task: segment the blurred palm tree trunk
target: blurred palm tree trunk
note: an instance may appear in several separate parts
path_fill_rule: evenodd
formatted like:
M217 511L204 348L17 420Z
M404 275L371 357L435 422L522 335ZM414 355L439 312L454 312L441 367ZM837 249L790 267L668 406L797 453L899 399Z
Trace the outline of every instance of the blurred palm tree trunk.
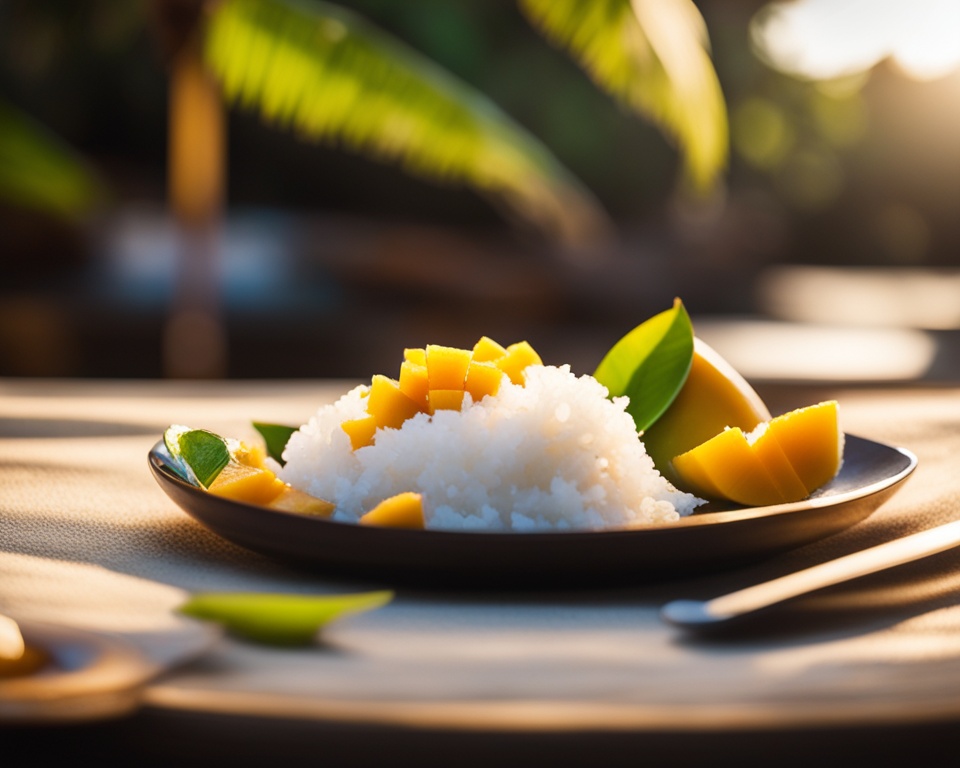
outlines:
M179 378L219 378L227 374L227 345L221 302L221 240L226 178L226 139L225 112L218 86L204 63L202 52L201 23L204 4L196 0L156 0L154 4L158 26L169 67L168 142L168 203L177 235L177 264L175 289L163 336L163 367L165 376Z

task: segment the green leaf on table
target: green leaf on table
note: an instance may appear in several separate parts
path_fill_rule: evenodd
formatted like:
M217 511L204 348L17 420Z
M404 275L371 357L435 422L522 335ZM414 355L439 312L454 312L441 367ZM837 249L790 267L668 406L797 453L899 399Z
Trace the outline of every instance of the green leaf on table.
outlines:
M231 453L226 441L220 436L206 430L195 429L181 433L177 441L181 458L191 469L199 482L204 488L208 488L230 461Z
M676 299L671 309L654 316L632 330L615 344L602 360L593 376L607 388L611 397L628 395L630 401L627 410L633 417L639 432L647 429L670 405L683 385L689 372L693 360L694 336L691 321L681 301Z
M199 619L218 622L233 634L263 644L292 646L309 644L315 640L318 633L325 625L345 615L375 609L388 603L393 597L393 591L386 590L346 595L305 596L301 595L248 593L202 593L193 596L178 609L180 613Z
M291 435L299 429L295 427L259 422L253 422L253 426L264 439L268 455L282 465L285 463L282 458L282 453Z

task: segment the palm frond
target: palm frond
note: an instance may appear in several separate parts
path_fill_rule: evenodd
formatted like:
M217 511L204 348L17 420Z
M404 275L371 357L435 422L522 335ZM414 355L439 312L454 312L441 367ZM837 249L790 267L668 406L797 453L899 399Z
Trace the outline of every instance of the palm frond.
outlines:
M692 0L517 0L521 8L533 24L550 40L568 51L590 75L596 84L621 102L658 125L664 133L680 146L687 176L700 191L710 187L727 164L728 128L724 99L710 59L705 25Z
M0 102L0 198L16 206L42 211L71 221L83 218L104 196L104 190L98 177L69 146L43 126L14 106Z
M227 100L260 111L267 120L295 131L304 138L331 143L378 159L395 162L412 173L444 181L471 185L542 229L568 242L585 241L608 228L608 219L586 189L535 139L488 99L407 46L346 9L323 2L300 3L293 0L228 0L214 5L207 26L205 58L223 88Z

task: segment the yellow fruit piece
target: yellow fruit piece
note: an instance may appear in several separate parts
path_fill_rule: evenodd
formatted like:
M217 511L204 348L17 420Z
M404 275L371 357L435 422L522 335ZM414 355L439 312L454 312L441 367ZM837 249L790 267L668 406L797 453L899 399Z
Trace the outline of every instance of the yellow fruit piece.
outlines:
M327 518L332 514L335 508L334 504L287 485L282 492L268 504L273 509L301 514L312 515Z
M346 432L350 439L353 450L370 445L374 442L374 437L377 427L376 419L372 415L368 414L359 418L345 421L341 423L341 428Z
M424 348L406 348L404 351L404 360L418 365L425 366L426 364L426 353Z
M836 401L827 401L778 416L747 437L739 428L727 429L693 449L674 458L672 462L680 487L707 498L719 498L754 506L800 501L834 477L842 464L843 434L840 429L838 408Z
M231 460L210 485L208 491L212 494L250 504L267 505L280 495L287 486L284 482L278 479L272 471L266 469L253 467Z
M414 492L403 492L386 499L359 518L360 525L368 525L416 529L423 529L425 525L422 500L422 495Z
M524 370L531 365L542 365L542 361L538 354L527 341L522 341L508 346L504 355L494 363L506 374L514 384L525 384Z
M722 432L726 427L738 427L745 432L750 432L763 422L771 418L769 411L757 393L735 369L703 341L695 338L692 364L687 379L671 406L641 435L645 447L661 474L675 485L679 479L671 464L671 459L690 450Z
M398 384L400 391L416 403L421 410L427 410L427 397L429 389L427 370L426 366L406 360L401 364Z
M462 406L464 394L464 389L459 389L455 390L430 390L428 397L428 413L432 414L442 410L460 410Z
M760 506L776 504L791 500L784 498L771 476L741 429L735 427L724 431L692 450L674 458L673 465L679 476L682 489L697 487L695 492L706 497L726 499L745 505Z
M471 351L437 345L427 345L426 350L426 365L430 390L463 390L464 383L469 363L471 359Z
M836 475L842 463L843 445L843 434L839 422L839 409L837 401L826 401L810 406L794 410L773 419L757 442L775 441L791 465L809 493L824 485Z
M367 411L373 417L377 427L394 428L400 428L406 419L410 418L421 411L417 403L400 391L398 382L385 376L377 374L372 379L367 405Z
M789 458L783 451L779 443L775 439L771 439L765 435L772 421L760 426L750 434L749 439L753 444L753 450L777 486L784 500L799 500L805 498L812 489L808 489L798 475Z
M239 462L255 468L264 468L264 462L266 458L266 451L262 446L256 445L251 445L241 442L239 449L234 452L233 457Z
M473 402L478 402L488 395L495 395L499 390L504 374L494 363L472 360L469 364L463 389L470 393Z
M503 346L488 337L484 336L474 345L472 352L472 360L479 362L490 362L498 359L504 356L507 351Z

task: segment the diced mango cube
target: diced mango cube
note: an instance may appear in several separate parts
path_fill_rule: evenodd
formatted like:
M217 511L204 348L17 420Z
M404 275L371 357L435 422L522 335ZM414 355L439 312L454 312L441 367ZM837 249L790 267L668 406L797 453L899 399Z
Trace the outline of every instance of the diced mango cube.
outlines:
M496 360L504 356L507 351L504 347L489 337L483 336L474 346L472 353L472 360L479 362L488 362Z
M491 362L485 362L473 360L469 364L465 381L464 388L471 395L473 402L478 402L488 395L495 395L499 390L504 375L503 371Z
M368 414L359 418L345 421L341 423L341 427L351 440L351 447L355 450L372 444L377 427L376 419L372 415Z
M424 348L406 348L404 351L404 360L419 365L426 366L426 352Z
M509 345L505 355L494 362L504 372L505 372L513 383L522 385L525 381L524 370L531 365L542 365L542 360L536 352L528 342L524 341Z
M367 411L374 419L377 427L400 428L405 421L421 411L416 402L400 391L398 382L385 376L377 374L373 376L367 406Z
M464 389L453 389L449 390L430 390L428 398L428 413L432 414L442 410L460 410L462 406L464 394Z
M401 364L398 387L408 397L416 403L421 410L427 410L427 398L429 386L426 366L406 360Z
M312 515L326 518L330 516L336 507L333 503L311 495L301 490L288 486L269 504L269 508L301 514Z
M413 492L402 492L383 501L371 510L360 517L359 521L360 525L369 525L416 529L424 529L425 521L421 494Z
M471 356L470 351L461 349L436 345L427 345L426 350L426 364L430 390L463 390L464 383Z
M272 471L266 469L254 467L231 460L209 486L208 491L215 495L250 504L267 505L283 492L287 485L278 479Z

